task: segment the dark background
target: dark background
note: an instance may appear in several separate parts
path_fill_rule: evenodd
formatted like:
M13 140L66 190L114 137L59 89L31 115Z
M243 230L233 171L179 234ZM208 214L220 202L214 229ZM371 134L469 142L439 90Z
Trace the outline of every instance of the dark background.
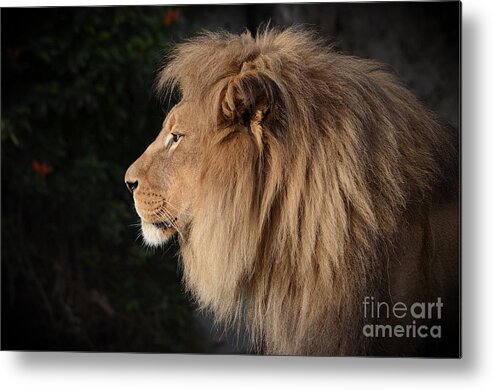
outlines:
M343 52L387 63L425 104L456 127L460 121L459 96L460 56L460 6L458 2L412 3L299 4L156 7L130 7L3 9L1 13L2 44L1 112L1 345L2 349L174 352L245 352L240 336L239 347L232 337L211 330L210 318L195 312L193 303L183 292L176 255L178 248L174 242L162 251L142 247L131 196L123 186L123 176L127 167L156 135L168 108L152 96L152 84L157 70L172 45L204 28L214 30L221 28L238 34L248 27L253 32L262 23L281 26L303 23L317 30Z

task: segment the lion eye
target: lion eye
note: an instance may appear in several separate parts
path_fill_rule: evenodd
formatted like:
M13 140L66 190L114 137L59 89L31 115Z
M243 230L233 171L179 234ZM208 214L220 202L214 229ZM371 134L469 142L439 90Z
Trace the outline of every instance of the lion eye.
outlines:
M168 145L167 143L168 148L172 146L173 146L173 144L177 143L182 136L181 134L175 133L171 133L171 137L169 138Z

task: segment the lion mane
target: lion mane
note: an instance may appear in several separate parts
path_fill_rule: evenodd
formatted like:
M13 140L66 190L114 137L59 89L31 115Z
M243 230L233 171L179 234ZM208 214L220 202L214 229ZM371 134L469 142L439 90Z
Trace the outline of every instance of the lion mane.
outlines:
M422 221L450 177L456 177L454 165L458 158L453 137L426 108L381 65L375 62L340 54L313 33L298 27L284 30L265 29L253 37L248 31L239 36L226 33L206 33L178 45L159 75L157 85L160 92L178 87L184 100L196 102L207 118L203 126L204 152L192 210L193 219L181 240L184 283L201 307L211 310L218 322L229 327L244 323L255 351L269 354L363 355L376 353L374 346L361 332L364 322L361 305L365 296L389 299L389 264L395 262L403 232L417 220ZM251 141L246 147L235 134L247 134Z

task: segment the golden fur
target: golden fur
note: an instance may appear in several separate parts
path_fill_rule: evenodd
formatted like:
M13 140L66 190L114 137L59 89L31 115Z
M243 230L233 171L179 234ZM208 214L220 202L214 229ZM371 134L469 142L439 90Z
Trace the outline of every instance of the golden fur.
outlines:
M342 355L385 354L393 349L363 337L362 301L366 295L391 300L406 290L402 300L412 300L428 287L433 294L435 285L421 275L434 272L429 249L434 227L430 229L430 210L442 201L447 179L456 180L457 151L452 137L427 109L384 68L375 62L338 54L313 34L292 28L282 31L266 30L253 37L248 33L237 36L224 33L208 33L180 44L158 77L158 88L161 92L178 85L183 101L168 115L161 138L179 128L188 132L172 154L159 149L146 153L131 167L126 179L145 181L147 190L154 188L147 175L155 175L154 190L163 192L161 204L176 208L176 230L180 232L185 284L201 306L211 310L218 322L230 326L244 321L255 351L271 354L309 354ZM152 167L141 163L159 150L168 169ZM173 180L187 190L179 193L181 207L169 193ZM444 284L457 283L456 277L437 275ZM158 185L158 180L165 170L168 179ZM451 217L457 219L457 209L451 205ZM416 249L416 256L410 255L407 247ZM402 274L404 258L409 272ZM156 241L164 242L173 232ZM411 348L405 354L419 353ZM453 231L450 240L458 240ZM193 156L193 164L186 163Z

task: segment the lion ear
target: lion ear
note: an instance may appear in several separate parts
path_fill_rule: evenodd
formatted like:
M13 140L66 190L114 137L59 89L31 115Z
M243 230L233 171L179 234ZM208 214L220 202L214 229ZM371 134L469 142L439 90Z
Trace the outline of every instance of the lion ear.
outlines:
M229 81L222 94L221 110L221 115L228 125L238 125L253 135L257 142L261 143L263 130L262 126L266 117L271 111L275 103L277 87L274 81L264 73L254 70L245 70L233 79Z

